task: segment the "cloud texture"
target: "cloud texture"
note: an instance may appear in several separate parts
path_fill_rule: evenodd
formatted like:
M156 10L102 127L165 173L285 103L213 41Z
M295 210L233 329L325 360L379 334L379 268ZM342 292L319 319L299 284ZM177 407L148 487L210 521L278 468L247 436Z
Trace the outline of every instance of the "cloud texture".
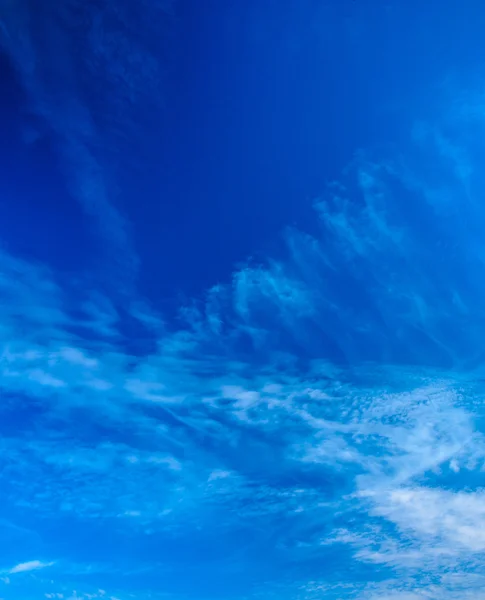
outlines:
M232 282L209 290L204 301L181 307L179 327L169 326L155 309L133 295L128 302L109 298L90 283L61 280L45 266L28 263L4 252L0 255L0 321L3 341L0 362L0 388L2 392L0 502L9 549L0 550L6 597L113 597L192 597L198 580L197 597L252 597L399 599L480 597L484 577L485 515L481 483L485 466L482 360L484 286L482 180L478 169L483 110L472 97L463 109L445 112L440 122L414 125L405 153L388 149L376 156L361 155L315 205L320 234L287 230L285 252L258 265L250 264L235 272ZM101 195L99 213L112 226ZM70 530L73 543L66 547L62 531Z

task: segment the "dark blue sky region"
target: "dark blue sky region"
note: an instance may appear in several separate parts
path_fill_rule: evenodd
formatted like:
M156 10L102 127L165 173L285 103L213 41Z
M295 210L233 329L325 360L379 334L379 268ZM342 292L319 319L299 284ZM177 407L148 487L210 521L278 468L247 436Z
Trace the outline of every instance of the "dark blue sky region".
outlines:
M448 77L473 78L478 76L481 28L474 11L453 2L419 11L414 3L304 2L176 2L160 28L162 39L149 44L159 52L157 76L158 98L142 98L144 111L103 111L117 104L97 65L95 48L81 67L91 72L75 84L89 104L91 120L98 121L107 139L93 144L108 144L117 179L112 184L119 208L129 222L141 262L140 285L153 302L165 301L175 292L197 296L214 283L228 279L235 264L268 247L284 227L295 224L306 229L313 226L312 200L320 196L328 181L337 177L359 148L395 142L408 130L418 105L422 119L437 106L436 94ZM4 237L22 252L37 256L41 253L67 271L87 260L81 248L90 242L81 210L70 202L66 182L59 178L59 154L57 137L32 105L12 67L12 60L2 57L3 105L2 138L6 156L1 165L10 176L2 178L6 197L16 196L5 208ZM49 9L34 9L31 27L46 55L36 58L48 73L43 84L54 103L61 100L66 84L59 58L48 55L50 18L56 20L55 3ZM89 9L84 21L72 26L75 51L89 43ZM42 206L45 225L27 233L28 219L16 217L17 213L35 216ZM459 19L466 28L466 35L457 35ZM71 64L83 60L73 52ZM77 242L66 245L63 234ZM135 15L142 25L147 15ZM40 200L31 201L34 188Z
M0 1L0 596L6 600L49 598L61 600L254 600L400 600L485 598L484 394L485 280L485 195L484 8L478 0L451 0L434 4L397 0L149 0L43 1Z

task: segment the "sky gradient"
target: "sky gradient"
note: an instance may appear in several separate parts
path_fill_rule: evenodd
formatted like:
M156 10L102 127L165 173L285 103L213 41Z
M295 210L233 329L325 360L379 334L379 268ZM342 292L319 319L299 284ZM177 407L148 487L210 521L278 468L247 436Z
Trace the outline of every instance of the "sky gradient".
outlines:
M0 0L0 398L0 597L9 600L218 600L485 600L485 370L485 177L484 9L481 2L452 0L430 7L414 1L220 0L56 1Z

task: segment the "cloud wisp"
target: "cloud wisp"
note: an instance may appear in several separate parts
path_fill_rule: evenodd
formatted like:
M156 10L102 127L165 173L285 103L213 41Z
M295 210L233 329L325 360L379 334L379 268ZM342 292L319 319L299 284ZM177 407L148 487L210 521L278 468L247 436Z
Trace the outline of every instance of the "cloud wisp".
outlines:
M42 562L38 560L33 560L35 561L30 561L18 564L11 568L6 571L7 574L12 575L20 573L24 573L46 568L51 566L55 563L50 562L48 563Z
M56 148L72 195L92 220L101 239L101 249L108 259L112 277L130 283L136 273L138 261L131 237L129 224L115 203L118 192L119 165L128 134L134 132L136 111L143 111L156 100L158 110L164 96L160 48L152 43L168 25L172 0L138 3L136 12L115 2L92 3L88 4L72 0L61 4L49 0L40 4L29 0L6 2L0 7L0 47L10 59L24 88L28 110L42 121L42 127Z

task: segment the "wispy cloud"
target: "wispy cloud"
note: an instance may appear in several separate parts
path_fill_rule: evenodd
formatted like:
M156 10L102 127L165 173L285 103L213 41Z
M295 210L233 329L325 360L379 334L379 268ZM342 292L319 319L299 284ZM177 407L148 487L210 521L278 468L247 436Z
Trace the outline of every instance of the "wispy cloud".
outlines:
M11 568L6 571L7 574L12 575L20 573L24 573L37 570L46 568L51 566L55 563L51 562L42 562L38 560L33 560L35 561L30 561L18 564Z
M135 131L134 115L156 99L159 108L164 95L161 56L145 43L150 30L156 26L158 39L161 27L167 26L172 4L171 0L153 3L145 2L135 12L117 3L105 2L99 5L82 5L75 0L70 0L60 5L50 2L39 4L30 0L4 3L0 9L0 46L10 58L26 91L29 110L43 121L44 128L56 144L72 196L80 202L87 215L91 217L103 243L102 248L109 255L111 269L105 269L105 277L110 273L128 283L137 269L138 261L127 220L116 206L115 199L119 188L117 164L121 155L118 149L124 145L129 130ZM135 135L129 138L134 144Z

